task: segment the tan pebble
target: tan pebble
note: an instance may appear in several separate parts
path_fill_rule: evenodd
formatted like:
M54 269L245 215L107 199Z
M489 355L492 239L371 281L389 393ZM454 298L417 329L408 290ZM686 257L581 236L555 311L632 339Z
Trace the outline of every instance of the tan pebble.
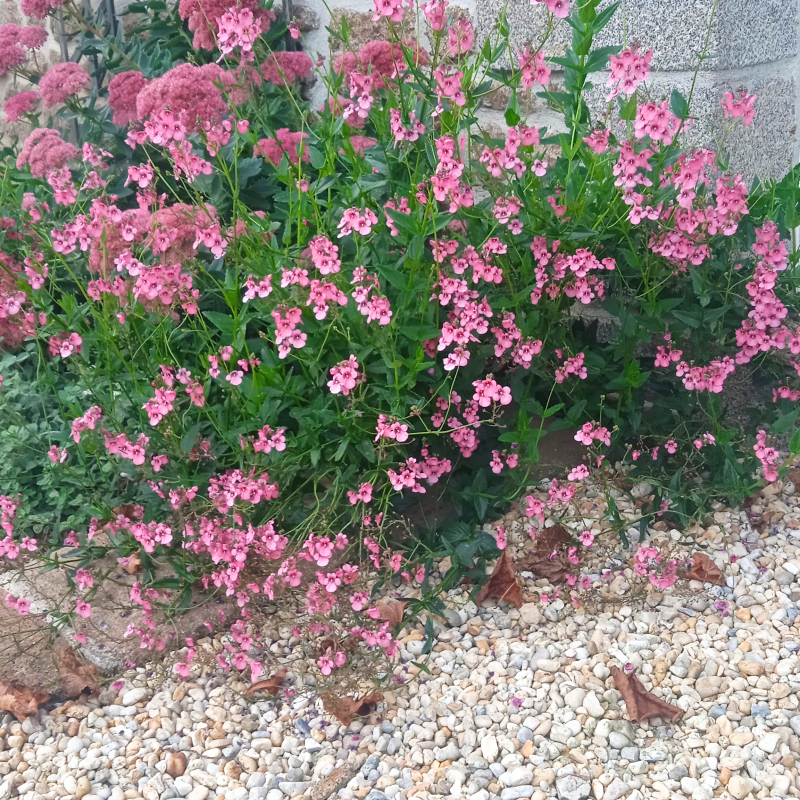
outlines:
M75 791L75 795L76 800L79 800L89 793L91 789L90 782L86 776L80 778L77 782L77 786Z
M325 740L325 736L324 732L319 729L314 728L311 733L311 737L317 742L320 743Z
M29 764L23 761L22 761L17 765L16 770L18 773L22 773L26 771L29 767Z
M787 769L791 769L795 768L796 764L796 759L792 754L787 754L782 758L780 763Z
M751 617L751 613L749 608L738 608L735 613L736 617L741 621L749 621Z
M452 735L452 731L451 733L450 729L445 726L444 726L440 729L446 738L450 738Z
M520 750L520 752L524 758L528 758L535 750L534 745L532 740L527 740Z
M77 736L79 731L80 723L73 720L68 723L66 729L66 735L71 738Z
M237 762L230 761L225 764L223 771L225 775L233 780L239 780L242 773L242 768Z
M660 659L653 664L653 685L658 686L663 682L668 670L668 666L666 662Z
M722 767L719 773L719 780L722 785L727 786L732 774L730 769L726 767Z
M765 668L764 664L753 661L746 661L744 660L739 662L738 666L740 674L750 677L753 676L759 676L763 675Z
M750 651L751 650L751 646L749 641L745 640L738 645L738 648L740 651L745 653Z
M186 688L185 684L179 684L173 692L172 697L173 701L179 702L185 698L186 694Z
M167 765L166 770L169 775L174 778L180 777L184 774L187 764L187 756L182 752L175 752L169 754L167 757Z

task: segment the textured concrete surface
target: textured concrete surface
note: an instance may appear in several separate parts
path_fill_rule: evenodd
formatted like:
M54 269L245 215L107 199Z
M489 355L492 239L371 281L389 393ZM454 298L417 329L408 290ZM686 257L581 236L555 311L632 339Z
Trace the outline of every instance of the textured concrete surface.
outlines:
M733 168L749 177L783 174L800 155L796 125L800 117L800 0L715 0L678 0L625 0L597 41L597 45L639 42L644 49L653 49L652 75L644 90L655 100L677 88L687 94L697 70L697 79L693 106L697 121L688 138L694 143L717 147L723 141ZM513 44L519 48L529 42L539 45L546 36L546 54L560 56L571 39L571 27L560 20L548 34L544 3L533 4L528 0L451 0L450 9L458 15L468 14L475 23L477 43L488 36L495 37L497 16L505 8ZM343 47L328 31L346 17L350 27L351 47L356 50L369 40L388 35L386 21L372 22L373 0L306 0L294 11L303 33L303 45L311 54L338 55ZM720 105L724 92L742 87L758 94L756 122L746 129L739 119L728 134ZM483 115L490 124L500 123L507 98L500 92L487 98ZM528 123L553 126L553 113L543 102L533 97ZM19 12L18 1L0 2L0 22L27 23ZM605 73L598 73L591 103L598 113L605 107ZM59 59L57 40L53 36L40 55L46 66ZM8 76L0 79L0 102L25 87L15 86ZM24 127L0 122L3 141L25 133ZM325 90L320 80L311 91L315 105L323 102ZM413 35L413 22L409 19L408 35ZM708 40L705 60L699 60ZM117 0L117 7L122 9L126 0ZM556 84L560 76L554 70L553 80ZM427 44L423 30L419 39Z

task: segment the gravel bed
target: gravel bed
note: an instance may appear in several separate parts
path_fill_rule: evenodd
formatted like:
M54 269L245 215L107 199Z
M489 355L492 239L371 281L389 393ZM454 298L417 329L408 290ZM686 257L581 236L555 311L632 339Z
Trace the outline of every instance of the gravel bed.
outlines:
M635 578L628 566L592 601L575 608L563 591L558 599L545 582L523 574L524 606L477 608L461 587L449 593L446 619L435 621L436 643L429 656L423 656L423 627L415 623L402 631L399 660L377 713L344 726L325 714L312 696L296 695L290 702L249 698L240 679L219 670L187 682L137 669L97 697L46 710L20 724L9 714L0 716L0 799L169 800L279 800L294 797L388 800L460 798L475 800L568 800L780 798L799 796L800 500L789 482L769 490L747 510L718 508L693 534L726 575L726 587L682 581L664 592L634 590ZM675 725L656 719L632 725L609 671L629 664L647 688L685 711ZM576 499L575 511L600 532L604 508L599 493L588 491ZM512 549L524 543L524 520L514 511L504 519ZM291 667L298 643L289 636L274 641L270 650ZM624 557L598 549L598 558L624 564ZM636 508L618 499L621 511L632 519ZM652 535L679 538L664 526Z

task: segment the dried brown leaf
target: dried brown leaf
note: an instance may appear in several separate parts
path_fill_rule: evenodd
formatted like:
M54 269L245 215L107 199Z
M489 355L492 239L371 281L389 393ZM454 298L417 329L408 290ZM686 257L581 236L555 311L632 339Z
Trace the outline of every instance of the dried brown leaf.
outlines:
M56 647L56 657L63 693L68 697L76 697L87 691L92 694L99 692L102 678L99 668L94 664L85 662L74 649L64 643L59 643Z
M273 696L278 694L281 682L287 674L285 669L279 669L270 677L252 684L245 692L245 696L251 696L258 692L264 692Z
M401 601L392 601L385 599L377 601L376 606L379 610L380 614L380 619L389 622L392 627L394 627L402 622L404 617L404 613L408 603Z
M127 564L123 568L126 573L130 575L136 574L138 572L142 570L142 563L138 553L134 553L129 558Z
M334 716L344 725L349 725L356 716L366 716L377 710L377 704L384 698L380 692L374 692L359 698L354 698L348 695L341 697L328 693L322 695L323 707L326 712Z
M683 573L682 577L688 580L698 580L705 583L710 583L724 586L726 583L725 578L723 573L710 557L704 553L697 552L692 555L692 564L691 569Z
M647 691L634 674L625 674L620 668L611 666L611 672L612 678L626 705L631 722L636 723L654 717L663 717L669 719L674 723L683 713L682 709L670 704Z
M49 695L41 690L32 690L17 682L0 683L0 710L12 712L19 722L23 722L26 717L37 713L39 705L49 699Z
M553 584L564 582L566 574L575 572L575 566L571 565L566 554L570 540L570 533L562 525L555 525L544 529L537 534L533 549L529 551L525 559L520 565L521 571L530 571L539 578L547 579Z
M506 600L519 608L522 604L521 586L517 583L514 564L506 548L496 563L492 573L477 595L476 602L479 605L488 598L495 598L499 601Z

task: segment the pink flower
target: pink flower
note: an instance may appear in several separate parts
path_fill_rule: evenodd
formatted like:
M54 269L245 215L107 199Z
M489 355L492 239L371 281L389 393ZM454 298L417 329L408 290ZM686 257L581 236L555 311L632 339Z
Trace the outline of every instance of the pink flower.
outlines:
M48 452L48 456L53 463L63 463L66 459L68 454L65 448L60 449L56 445L52 445Z
M91 605L83 600L79 598L76 602L75 612L80 616L87 619L91 616Z
M579 539L583 545L588 547L592 545L594 541L594 534L589 530L585 530L579 535Z
M323 675L327 676L330 675L335 666L334 662L328 656L323 656L318 659L317 663Z
M371 483L368 482L361 484L357 492L353 491L348 491L348 498L350 503L354 505L360 502L369 503L372 499L372 494L373 488Z
M498 526L495 530L496 545L498 549L502 550L506 549L507 545L506 531L503 527Z
M54 64L41 78L38 85L39 93L44 103L45 107L49 108L62 103L90 86L91 79L81 66L73 61Z
M63 0L21 0L20 4L20 8L23 14L38 19L44 19L50 11L61 8L63 4Z
M87 643L87 637L85 633L78 633L73 636L74 641L82 645Z
M255 18L259 20L263 31L268 31L272 22L276 18L274 12L261 7L256 0L238 0L235 4L229 0L181 0L178 7L181 19L186 20L190 31L194 33L192 45L195 49L215 50L217 37L221 18L230 11L232 6L237 6L238 10L247 9L252 12Z
M586 465L581 464L571 470L567 477L568 481L576 481L584 479L589 476L589 471Z
M133 70L119 73L113 76L108 85L108 104L113 112L113 124L120 126L125 126L137 119L136 100L138 93L147 85L148 81L141 72Z
M248 656L243 652L237 652L231 659L231 663L234 668L238 670L244 670L247 666L249 662Z
M191 673L191 663L176 663L173 667L174 672L183 678L188 678Z
M755 113L754 105L757 95L749 95L742 90L739 94L739 99L735 101L733 92L726 92L722 104L724 111L725 117L743 117L744 125L748 126L752 123Z
M20 120L22 116L32 111L36 106L40 99L38 93L34 91L26 91L13 95L7 99L4 105L4 111L8 122L16 122Z
M71 160L80 154L75 146L64 141L57 130L46 128L37 128L27 137L17 158L16 165L18 169L22 169L24 165L28 165L33 176L41 179L50 171L61 169Z

